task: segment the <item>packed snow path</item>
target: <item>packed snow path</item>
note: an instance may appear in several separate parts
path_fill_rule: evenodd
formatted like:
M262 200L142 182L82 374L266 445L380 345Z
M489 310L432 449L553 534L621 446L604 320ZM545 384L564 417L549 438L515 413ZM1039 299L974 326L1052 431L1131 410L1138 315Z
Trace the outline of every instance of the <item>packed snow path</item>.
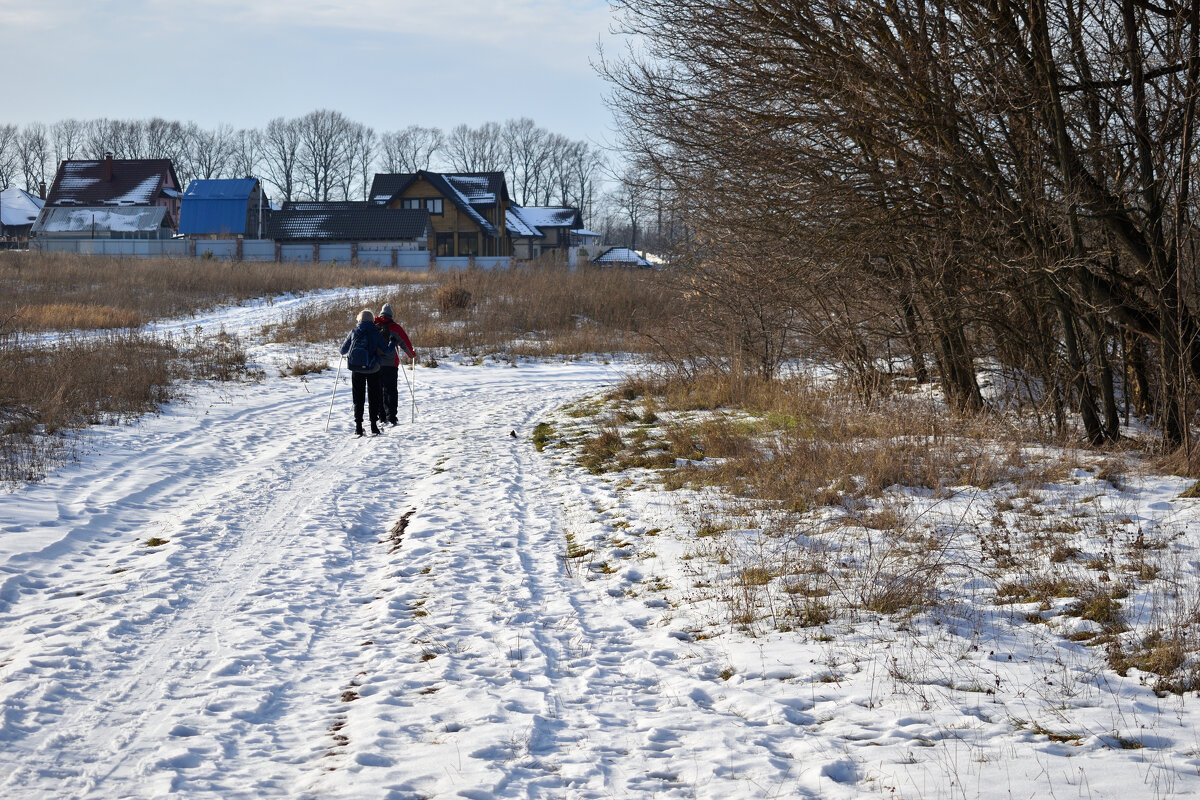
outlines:
M569 574L563 563L565 514L588 503L588 487L565 481L529 441L532 426L563 403L616 381L616 370L598 363L521 366L454 366L418 371L421 417L378 438L351 439L346 388L329 433L323 431L332 372L304 383L276 378L254 385L210 390L130 427L94 432L89 453L43 482L4 497L0 602L3 739L0 785L8 797L306 796L317 797L515 797L570 791L573 796L772 794L792 766L738 769L742 759L774 761L771 742L755 743L740 712L716 710L709 694L717 679L698 679L669 629L654 630L652 609ZM753 789L745 782L770 776L769 785ZM702 786L718 775L726 788Z
M193 387L190 397L134 424L88 431L80 457L41 482L0 496L0 798L558 798L835 798L1188 797L1200 793L1200 715L1192 698L1156 697L1149 685L1105 673L1092 652L1043 626L1006 622L987 635L948 621L905 631L892 622L751 637L730 631L727 618L694 595L714 578L691 552L697 541L672 492L622 490L626 476L588 476L564 452L535 452L532 429L565 404L613 385L623 369L596 361L508 365L449 360L440 369L417 369L420 418L376 438L352 439L348 385L341 385L329 432L324 430L333 370L305 379L274 377L297 354L280 345L253 344L250 352L269 377L257 384ZM1171 513L1185 547L1192 548L1200 510L1177 501L1179 482L1162 481L1127 499L1138 518ZM285 303L224 311L187 324L251 334ZM569 538L594 557L563 562Z

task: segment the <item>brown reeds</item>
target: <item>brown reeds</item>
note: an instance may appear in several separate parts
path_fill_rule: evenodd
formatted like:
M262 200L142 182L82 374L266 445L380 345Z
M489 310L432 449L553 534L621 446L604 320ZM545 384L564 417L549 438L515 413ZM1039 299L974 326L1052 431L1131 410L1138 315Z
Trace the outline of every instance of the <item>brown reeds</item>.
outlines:
M369 286L396 283L402 276L406 282L419 281L424 276L387 269L321 264L224 262L201 259L126 259L51 253L5 252L0 254L0 331L84 330L135 327L154 319L181 316L221 304L263 296L350 286Z
M504 269L432 273L427 280L395 293L373 292L361 295L362 306L376 308L388 301L420 351L459 351L476 355L499 354L536 357L622 352L652 352L663 307L669 303L669 290L653 275L623 270L582 269L573 271L543 266L522 266ZM348 302L335 308L305 308L269 332L276 341L324 342L346 335Z

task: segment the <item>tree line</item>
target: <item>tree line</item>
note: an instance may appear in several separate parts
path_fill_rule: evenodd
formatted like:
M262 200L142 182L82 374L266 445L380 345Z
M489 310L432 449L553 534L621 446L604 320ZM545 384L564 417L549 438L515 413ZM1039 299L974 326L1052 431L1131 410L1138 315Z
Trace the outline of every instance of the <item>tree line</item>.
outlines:
M527 117L473 127L463 124L446 132L436 127L413 126L380 133L333 110L320 109L296 118L275 117L264 128L202 127L194 123L161 119L65 119L52 124L0 125L0 188L18 184L36 195L41 184L51 185L59 162L70 159L98 159L111 152L115 158L170 158L184 187L193 179L262 176L278 200L366 200L375 172L410 172L426 170L460 172L505 171L513 200L523 205L566 205L580 208L586 217L597 198L598 184L605 162L602 151L587 142L552 133Z
M953 409L972 414L1009 402L1029 403L1060 434L1073 419L1094 445L1117 440L1125 422L1147 420L1167 448L1190 447L1200 373L1196 164L1197 100L1200 95L1200 0L616 0L622 29L646 46L603 63L641 194L666 193L679 259L689 267L694 313L737 342L738 357L768 374L798 355L827 359L855 379L866 400L878 389L881 359L903 354L916 380L936 380ZM986 367L993 392L984 393L980 372Z

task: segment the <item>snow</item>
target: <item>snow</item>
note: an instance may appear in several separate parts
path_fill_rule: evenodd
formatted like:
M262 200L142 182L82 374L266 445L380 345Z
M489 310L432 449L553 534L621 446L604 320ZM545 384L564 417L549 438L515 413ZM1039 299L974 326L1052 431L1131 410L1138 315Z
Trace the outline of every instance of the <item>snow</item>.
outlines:
M599 360L507 363L445 358L437 369L416 369L417 422L408 423L408 386L401 379L405 423L376 438L354 439L344 371L326 433L336 362L333 345L319 350L332 369L305 379L274 377L299 349L257 341L256 331L306 302L353 304L351 292L258 302L162 324L156 330L234 331L251 342L250 355L269 377L257 384L192 386L189 398L133 425L89 430L78 460L0 498L0 784L6 797L591 798L831 798L1188 797L1200 792L1200 725L1195 698L1159 697L1137 680L1097 669L1088 650L1037 624L972 625L970 616L829 626L821 638L801 631L750 636L731 629L694 587L701 574L679 493L629 488L576 467L565 451L533 449L531 431L563 406L614 385L632 364ZM1148 527L1168 524L1190 543L1198 534L1196 505L1176 500L1180 481L1148 479L1126 493L1120 511ZM928 506L967 523L979 499L966 492ZM565 559L567 534L598 552L582 559ZM1034 725L1077 738L1054 741Z
M166 209L160 206L130 206L115 208L105 206L75 208L57 207L51 208L41 222L35 226L35 233L56 232L82 232L91 230L94 226L99 231L141 232L157 230L161 226Z
M21 226L33 223L44 204L44 200L36 197L16 187L10 187L0 192L0 225L9 226Z

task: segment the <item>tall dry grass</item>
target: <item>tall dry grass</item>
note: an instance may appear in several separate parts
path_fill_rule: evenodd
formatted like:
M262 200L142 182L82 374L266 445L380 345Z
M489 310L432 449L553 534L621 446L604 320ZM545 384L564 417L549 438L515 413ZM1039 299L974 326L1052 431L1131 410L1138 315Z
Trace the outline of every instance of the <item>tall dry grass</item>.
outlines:
M426 281L411 285L396 293L368 293L335 308L305 308L269 332L275 341L327 342L344 336L354 312L362 307L377 309L388 301L420 351L457 351L475 354L502 353L515 356L568 355L609 352L651 352L660 333L661 311L671 300L670 290L653 274L621 270L574 270L534 265L505 269L431 273Z
M72 455L75 443L69 432L91 425L116 423L153 411L172 396L176 383L187 378L228 381L251 375L242 343L234 336L223 333L210 340L190 336L172 337L122 331L82 336L65 336L48 344L31 341L19 344L9 339L0 342L0 482L39 480L53 464Z
M405 281L420 282L425 276L388 269L320 264L225 262L200 259L131 259L19 251L0 253L0 332L62 330L86 330L136 327L154 319L180 316L219 305L267 295L293 293L329 288L392 284L403 274Z

